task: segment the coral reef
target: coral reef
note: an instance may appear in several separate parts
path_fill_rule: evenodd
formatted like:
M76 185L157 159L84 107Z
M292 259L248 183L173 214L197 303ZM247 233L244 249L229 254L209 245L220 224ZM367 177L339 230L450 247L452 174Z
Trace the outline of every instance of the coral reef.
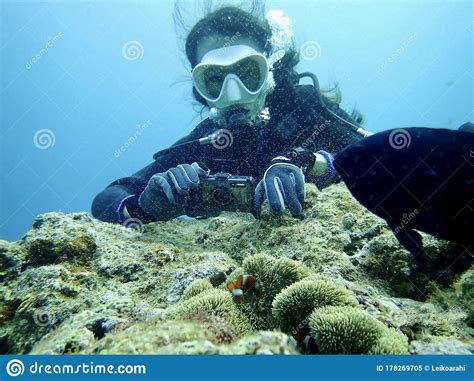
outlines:
M29 231L17 242L0 241L0 353L51 353L55 354L98 353L259 354L334 353L396 354L403 353L473 353L474 287L471 250L423 234L427 254L433 259L433 267L412 278L408 253L400 246L384 221L364 210L341 183L320 191L308 185L304 219L298 220L286 214L276 218L264 213L261 221L242 213L224 213L220 216L204 220L177 220L142 225L138 220L133 229L97 221L85 213L64 214L53 212L38 216ZM240 275L252 275L256 283L243 291L241 299L234 298L226 286L236 281ZM311 336L317 349L302 349L301 339Z

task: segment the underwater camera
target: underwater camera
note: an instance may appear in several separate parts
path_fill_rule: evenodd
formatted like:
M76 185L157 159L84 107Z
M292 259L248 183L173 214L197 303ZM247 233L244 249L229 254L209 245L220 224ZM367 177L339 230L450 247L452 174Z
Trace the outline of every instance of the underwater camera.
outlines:
M201 187L202 207L206 213L210 214L223 211L246 212L251 213L253 210L253 201L255 186L255 182L252 177L244 176L233 176L228 173L220 172L213 175L208 176L202 180Z

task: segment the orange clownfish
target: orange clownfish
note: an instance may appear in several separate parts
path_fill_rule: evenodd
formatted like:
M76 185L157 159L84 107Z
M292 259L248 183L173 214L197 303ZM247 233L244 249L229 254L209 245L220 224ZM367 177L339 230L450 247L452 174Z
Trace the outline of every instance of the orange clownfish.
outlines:
M311 353L317 353L318 351L318 347L316 342L313 337L309 335L299 334L294 334L292 336L294 340L295 346L299 348L304 352Z
M235 282L231 282L227 284L227 289L232 293L232 297L235 302L240 303L242 302L246 293L250 291L254 291L258 293L260 290L260 286L259 284L253 275L239 275Z

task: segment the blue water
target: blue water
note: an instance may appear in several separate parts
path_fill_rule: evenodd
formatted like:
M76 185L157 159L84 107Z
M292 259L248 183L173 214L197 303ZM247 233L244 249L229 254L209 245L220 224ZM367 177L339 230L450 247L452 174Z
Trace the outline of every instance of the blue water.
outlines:
M114 179L131 174L150 162L154 152L167 146L190 131L200 120L192 103L191 86L180 42L176 37L172 19L173 1L110 1L1 1L1 133L0 239L17 240L29 227L37 214L54 210L67 212L89 210L93 197ZM397 127L419 126L456 128L462 123L473 120L473 20L472 1L286 1L267 1L267 9L282 8L293 21L297 44L301 46L308 41L317 41L321 54L315 59L300 62L299 71L310 70L317 74L323 86L338 82L342 91L344 108L357 107L366 116L366 130L377 131ZM137 40L138 57L133 56L133 49L124 55L122 48ZM124 146L132 137L134 142Z

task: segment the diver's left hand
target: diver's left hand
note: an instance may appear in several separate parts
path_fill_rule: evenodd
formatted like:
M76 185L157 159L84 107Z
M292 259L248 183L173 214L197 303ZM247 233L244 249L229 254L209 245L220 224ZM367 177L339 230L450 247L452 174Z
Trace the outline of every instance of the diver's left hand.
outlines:
M265 199L268 199L270 210L272 214L281 214L287 207L293 216L297 217L302 214L302 206L305 195L305 177L302 169L298 166L293 164L289 161L282 161L278 160L267 168L262 179L258 184L255 191L254 204L254 214L256 218L260 218L261 210L262 205Z

